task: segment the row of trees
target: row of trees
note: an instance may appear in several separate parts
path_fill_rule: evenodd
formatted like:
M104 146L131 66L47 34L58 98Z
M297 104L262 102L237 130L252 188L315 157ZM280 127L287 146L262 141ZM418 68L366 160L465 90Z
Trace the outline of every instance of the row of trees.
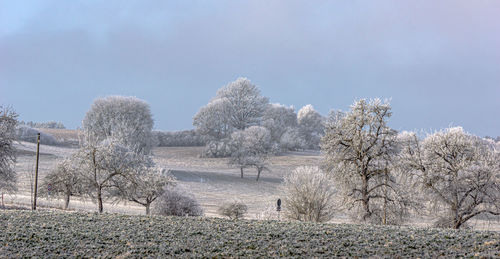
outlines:
M62 196L65 200L65 210L68 206L71 196L78 196L89 197L97 203L99 213L103 213L103 200L111 198L117 201L123 200L133 202L144 206L148 215L152 203L165 192L165 187L175 185L175 179L165 170L155 167L150 158L146 156L132 152L125 147L111 141L107 141L96 145L86 144L70 157L59 162L55 167L43 180L41 189L45 191L47 195Z
M124 200L134 202L145 207L146 214L150 214L150 206L156 199L165 193L167 187L175 184L175 179L166 171L155 166L150 155L153 144L152 130L153 122L149 106L146 102L134 97L111 96L96 100L86 114L82 124L82 129L84 138L78 151L68 158L59 162L54 170L44 179L43 189L52 194L65 196L65 208L67 208L71 197L75 195L91 197L97 204L99 213L103 213L103 199L112 198L116 201Z
M164 147L181 147L205 146L207 143L207 137L203 136L199 134L194 130L184 130L182 131L171 131L173 132L165 131L153 131L153 135L157 146Z
M18 125L15 130L16 134L16 139L20 141L24 141L33 143L37 143L37 134L40 133L40 137L41 143L45 144L46 145L57 145L61 144L55 137L50 134L45 133L37 130L28 126L22 125Z
M291 218L303 220L325 221L330 219L334 208L332 196L335 191L342 199L341 205L360 221L381 224L398 224L407 220L412 210L416 211L430 203L444 209L435 224L444 227L459 228L464 226L468 220L480 215L500 215L500 155L497 142L468 134L460 127L450 128L432 133L420 139L415 132L398 132L387 125L392 113L389 103L374 98L374 100L360 100L354 103L349 112L332 112L327 120L325 135L322 139L321 146L325 156L324 171L317 168L299 168L286 177L284 184L285 201L290 207L288 211Z
M29 121L27 122L23 121L19 121L19 123L17 124L33 128L38 128L57 129L64 129L66 128L63 123L54 121L44 122L37 122Z
M259 88L245 78L239 78L218 90L215 97L194 116L193 124L200 135L207 137L208 141L204 155L208 157L229 157L238 146L232 142L237 142L241 135L232 133L242 132L251 127L261 127L267 129L270 139L269 152L276 152L284 150L307 149L319 149L319 142L324 130L323 124L324 118L309 104L295 113L294 108L278 104L270 104L268 98L261 95Z

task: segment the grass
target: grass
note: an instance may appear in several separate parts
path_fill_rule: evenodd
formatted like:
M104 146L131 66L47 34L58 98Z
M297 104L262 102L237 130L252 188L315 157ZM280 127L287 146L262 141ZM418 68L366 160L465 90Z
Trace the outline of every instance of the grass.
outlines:
M77 213L67 213L51 211L32 212L28 211L9 210L0 212L0 256L5 257L148 257L295 257L301 258L322 257L450 257L493 257L500 256L500 232L460 231L453 230L337 224L321 224L288 222L243 220L235 221L214 218L154 217L113 214Z

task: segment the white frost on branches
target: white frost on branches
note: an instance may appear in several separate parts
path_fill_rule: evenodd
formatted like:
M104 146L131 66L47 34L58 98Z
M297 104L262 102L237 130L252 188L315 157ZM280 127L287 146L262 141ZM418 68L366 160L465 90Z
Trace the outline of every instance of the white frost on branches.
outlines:
M331 177L316 166L303 166L297 168L290 173L285 175L283 184L281 187L283 194L283 205L286 216L291 219L303 221L324 222L331 219L335 211L336 206L335 201L335 184Z
M453 127L430 134L420 141L414 133L406 133L402 154L407 166L416 176L420 185L433 199L446 208L445 214L438 220L437 225L443 227L459 228L465 225L468 220L481 214L500 215L500 158L499 153L491 143L471 134L467 133L460 127Z
M17 123L17 114L9 108L7 108L0 106L0 193L15 191L16 187L16 182L17 178L16 173L14 169L14 165L16 160L16 154L15 149L13 145L16 138L16 133L15 131Z
M95 144L110 138L133 151L137 153L149 154L153 145L153 139L152 135L153 121L149 105L144 101L134 97L114 96L108 96L108 97L96 99L87 113L82 123L85 138L86 142L91 142Z

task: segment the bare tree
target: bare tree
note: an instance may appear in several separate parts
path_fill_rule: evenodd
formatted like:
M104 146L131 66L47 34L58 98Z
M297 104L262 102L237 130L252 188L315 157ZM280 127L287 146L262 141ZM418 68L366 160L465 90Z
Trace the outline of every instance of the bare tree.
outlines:
M103 198L115 187L114 182L115 178L119 176L126 176L131 171L143 167L145 162L144 157L133 152L111 140L104 141L97 145L88 144L82 147L75 155L78 159L78 165L80 168L82 183L85 187L83 189L89 196L95 200L98 205L98 212L103 213Z
M457 229L463 226L468 220L482 214L500 215L500 156L494 145L487 141L463 131L461 127L447 129L430 134L421 142L414 133L407 133L403 152L407 165L417 177L421 187L437 202L445 206L446 210L438 221L439 225Z
M114 179L116 189L114 195L119 199L124 199L144 206L146 210L146 215L150 215L150 208L152 203L165 192L167 186L171 186L175 185L175 178L166 170L148 166L146 167L141 167L131 170L125 174L121 174Z
M15 170L13 169L16 159L16 154L15 149L13 145L16 138L16 134L15 131L17 123L17 119L18 115L11 109L0 106L0 192L2 196L2 206L3 204L3 196L5 192L11 192L16 190L16 182L17 178Z
M328 121L325 135L322 140L321 148L325 154L327 166L336 181L340 185L346 206L358 216L363 222L384 223L395 223L387 222L387 218L381 215L390 208L405 208L407 203L400 194L393 169L393 160L397 151L396 131L387 126L387 121L391 115L391 109L389 103L376 99L368 101L362 99L353 104L350 111L346 113L332 112ZM388 202L395 206L386 206Z
M41 194L45 196L51 195L62 196L65 202L64 207L65 211L69 205L71 196L78 195L82 193L82 186L81 182L79 169L74 158L67 158L63 160L58 162L48 175L44 177L41 185Z
M325 222L331 219L336 207L334 203L336 191L334 182L331 177L321 170L316 166L303 166L297 168L289 174L285 175L283 184L281 188L284 196L283 203L285 214L288 218L303 221Z
M135 97L113 96L96 99L87 113L82 123L85 141L90 142L94 145L110 138L133 151L137 153L149 154L153 145L153 139L152 135L153 121L149 106L146 102Z
M236 131L231 136L231 150L232 148L231 156L228 161L228 164L231 166L238 167L240 170L241 178L245 177L244 176L244 169L250 166L251 161L250 158L250 154L245 140L246 136L243 131Z
M258 181L263 170L268 170L267 163L269 156L273 152L269 130L263 127L257 126L253 126L241 131L236 132L232 134L233 146L233 152L229 162L230 165L237 166L240 168L242 179L243 177L243 169L247 167L255 167L257 170L257 176L256 180Z

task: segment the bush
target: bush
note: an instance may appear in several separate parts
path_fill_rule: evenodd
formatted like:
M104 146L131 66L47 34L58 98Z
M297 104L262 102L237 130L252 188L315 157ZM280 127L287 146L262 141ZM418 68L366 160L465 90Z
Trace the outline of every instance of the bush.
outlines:
M235 220L243 218L246 213L248 209L247 206L240 201L235 200L230 202L224 203L220 208L219 206L218 212L220 215L228 217L230 219L235 219Z
M195 198L185 192L175 188L171 190L169 187L165 192L155 203L153 213L157 215L170 216L203 216L203 211L201 207Z
M295 169L292 173L285 175L282 190L284 194L283 205L285 212L285 216L291 219L303 221L325 222L331 219L335 210L334 201L336 191L335 190L334 183L330 177L316 166L302 166Z
M51 135L46 133L40 132L38 130L31 128L27 126L18 126L16 130L17 139L21 141L31 142L32 143L36 143L37 141L37 133L40 133L40 143L46 145L56 145L60 144L57 140L56 138Z

